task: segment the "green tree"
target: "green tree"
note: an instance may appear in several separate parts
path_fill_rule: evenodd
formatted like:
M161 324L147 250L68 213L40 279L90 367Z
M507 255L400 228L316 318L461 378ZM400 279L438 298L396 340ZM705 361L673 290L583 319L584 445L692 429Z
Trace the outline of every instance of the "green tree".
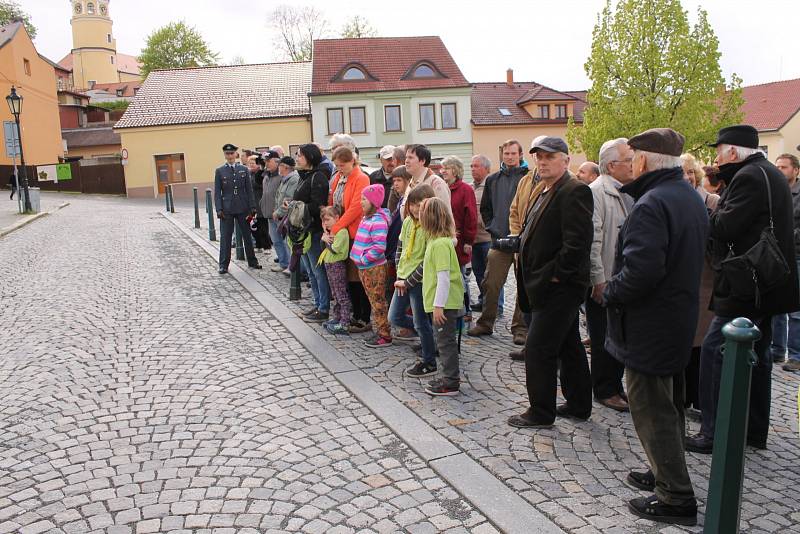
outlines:
M142 65L141 72L144 78L152 71L158 69L181 68L215 65L219 56L211 50L209 46L198 31L194 28L181 21L171 23L154 31L147 39L146 45L138 59Z
M358 15L356 15L344 25L341 31L341 36L345 38L358 38L373 37L377 36L377 32L368 20Z
M96 102L92 103L92 105L102 108L108 111L125 111L129 106L130 102L126 100L114 100L116 101Z
M568 139L573 148L580 150L596 162L600 146L608 139L631 136L652 127L671 127L686 136L685 150L703 156L709 153L705 145L714 139L718 129L742 120L741 80L734 74L727 86L719 65L718 41L708 21L706 12L698 8L697 21L692 28L679 0L619 0L614 10L608 0L594 28L591 54L584 67L592 83L582 127L570 121Z
M29 14L23 10L17 2L13 0L0 0L0 25L4 25L18 19L22 21L26 28L31 38L36 37L37 32L36 27L32 24Z
M269 19L269 25L274 28L276 32L275 44L285 57L291 61L308 61L312 59L313 51L313 41L325 37L328 33L329 23L322 12L312 6L296 7L284 4L277 7L272 13Z

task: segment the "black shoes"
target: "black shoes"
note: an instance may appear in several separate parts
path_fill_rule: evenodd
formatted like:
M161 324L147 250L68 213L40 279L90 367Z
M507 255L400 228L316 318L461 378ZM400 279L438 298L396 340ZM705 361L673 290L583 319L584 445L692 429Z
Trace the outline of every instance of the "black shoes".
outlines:
M305 315L303 321L310 323L323 323L329 319L329 313L320 311L315 309L312 313Z
M525 356L524 349L518 349L520 350L516 350L509 352L509 355L512 361L525 361Z
M655 488L655 477L651 470L644 472L630 471L626 479L627 483L637 489L653 492Z
M697 504L680 506L669 505L659 502L656 496L635 498L629 501L629 510L636 516L653 521L664 523L688 526L694 526L697 522Z
M221 275L227 274L228 272L228 268L224 267L220 267L217 272Z
M249 268L259 270L263 269L263 268L260 264L256 263L254 264L249 264Z
M470 309L471 311L480 312L482 311L483 305L482 303L478 302L479 303L472 304L470 305Z
M571 410L568 404L564 403L556 408L556 416L561 417L571 418L580 421L586 421L591 417L591 413L585 415L576 413Z
M406 370L406 374L407 376L416 378L428 376L437 373L437 366L435 365L428 364L422 361L417 361L414 365Z
M703 454L711 454L713 450L713 439L710 439L699 433L693 436L687 437L685 444L685 447L687 451Z
M510 417L507 422L511 426L517 428L549 428L553 426L553 421L547 422L532 418L530 408L524 413Z

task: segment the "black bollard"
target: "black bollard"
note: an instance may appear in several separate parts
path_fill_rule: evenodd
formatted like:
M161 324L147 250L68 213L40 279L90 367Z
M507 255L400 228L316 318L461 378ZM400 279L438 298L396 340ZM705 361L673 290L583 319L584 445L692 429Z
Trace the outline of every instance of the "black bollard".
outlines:
M212 205L212 193L211 189L206 189L206 211L208 215L209 239L211 241L216 241L216 234L214 216L215 216L214 211Z
M175 213L174 197L172 184L171 184L167 186L167 190L169 199L169 209L171 213Z
M195 228L198 229L200 228L200 217L199 213L198 192L198 188L193 186L194 216L195 214Z
M294 301L298 300L302 297L301 280L301 267L299 264L294 272L291 273L290 277L289 300Z
M236 254L236 260L244 260L245 258L243 242L243 237L248 238L251 236L243 236L238 224L234 219L235 236Z
M168 184L165 188L165 210L166 212L170 212L170 203L169 192L169 188Z

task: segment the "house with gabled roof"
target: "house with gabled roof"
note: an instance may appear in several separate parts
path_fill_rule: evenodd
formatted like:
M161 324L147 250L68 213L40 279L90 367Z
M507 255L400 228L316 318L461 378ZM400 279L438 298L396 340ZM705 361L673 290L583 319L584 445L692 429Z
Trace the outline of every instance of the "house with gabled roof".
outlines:
M379 166L378 151L383 145L424 144L431 148L434 158L455 155L463 159L468 172L472 148L470 85L440 38L434 36L420 37L398 37L323 39L314 41L312 86L309 94L311 105L313 140L326 148L332 134L347 133L353 137L360 151L361 160L372 166Z
M586 91L558 91L535 82L516 82L513 77L513 70L509 69L505 82L474 83L472 92L471 105L472 112L471 117L474 152L485 155L492 160L494 170L499 169L501 150L501 146L507 139L517 139L527 149L532 139L540 135L566 137L567 124L570 117L578 124L583 123L583 112L586 106ZM586 160L582 154L571 154L570 167L574 170Z
M800 157L800 98L800 78L744 87L743 92L744 103L742 109L744 116L744 122L753 126L758 130L761 148L766 152L769 159L774 161L777 156L784 153L789 153Z
M153 197L163 193L166 185L172 184L175 196L191 198L193 186L202 190L213 185L214 169L223 163L222 145L232 143L243 149L259 149L280 144L291 154L294 146L309 142L311 138L308 93L311 89L311 62L299 62L157 70L150 73L114 129L120 135L123 156L127 155L125 174L128 197Z

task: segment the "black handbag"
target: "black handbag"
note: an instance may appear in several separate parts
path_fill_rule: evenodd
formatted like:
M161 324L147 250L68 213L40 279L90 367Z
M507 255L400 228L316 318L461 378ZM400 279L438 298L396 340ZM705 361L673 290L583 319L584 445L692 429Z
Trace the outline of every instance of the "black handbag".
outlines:
M748 250L743 254L735 256L732 243L728 243L729 252L727 256L721 263L722 274L729 284L731 296L740 300L754 300L756 309L761 307L761 295L779 286L790 277L790 269L781 251L774 233L771 187L764 168L760 168L766 185L769 209L769 225L762 230L759 240Z

